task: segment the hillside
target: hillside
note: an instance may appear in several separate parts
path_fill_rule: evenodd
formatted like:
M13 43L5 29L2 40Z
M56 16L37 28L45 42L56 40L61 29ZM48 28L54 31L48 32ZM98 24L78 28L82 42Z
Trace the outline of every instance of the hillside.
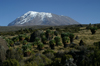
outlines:
M17 62L20 66L29 66L34 65L39 66L43 65L44 66L65 66L67 62L70 66L73 64L73 66L81 66L79 65L88 66L95 66L97 65L93 65L94 64L90 62L96 61L93 63L98 64L98 60L93 60L94 58L99 59L98 53L99 54L100 54L99 52L100 48L98 47L100 47L99 42L100 44L100 29L98 25L73 25L73 26L53 27L40 28L36 29L29 29L27 28L16 31L12 34L12 32L8 32L7 34L3 34L2 32L1 36L9 43L7 45L9 48L7 52L7 57L5 58L12 58L9 60L10 59L4 61L8 63L11 63L7 61L9 61L13 60L13 62L13 63ZM92 34L90 30L90 27L98 27L95 34ZM92 60L90 58L91 56ZM84 62L84 63L81 62L85 61ZM16 59L14 60L12 59ZM67 60L69 61L66 61ZM86 61L88 62L85 62Z

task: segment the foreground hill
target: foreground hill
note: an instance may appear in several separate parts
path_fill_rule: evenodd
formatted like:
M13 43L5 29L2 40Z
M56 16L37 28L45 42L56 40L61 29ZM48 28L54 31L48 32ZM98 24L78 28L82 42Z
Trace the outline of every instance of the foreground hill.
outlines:
M15 26L13 25L17 26L21 26L32 25L66 25L79 24L78 22L69 17L65 16L58 15L50 13L40 12L30 11L26 13L20 17L19 17L12 22L7 25L10 26Z
M11 32L10 31L5 34L4 34L5 32L0 33L1 37L6 40L7 44L7 45L9 48L6 52L4 56L6 56L6 60L5 58L3 62L0 61L1 66L35 66L66 66L66 63L69 66L100 66L99 60L100 58L100 25L89 25L85 26L81 25L78 25L74 26L67 26L62 28L62 27L57 28L55 27L44 28L38 29L29 29L31 28L20 29L19 31ZM95 29L96 32L93 34L91 30L93 27L99 29ZM3 48L3 47L1 49L5 50ZM0 57L0 59L1 61L2 59ZM1 56L2 58L2 55L0 55ZM91 63L92 62L94 63Z

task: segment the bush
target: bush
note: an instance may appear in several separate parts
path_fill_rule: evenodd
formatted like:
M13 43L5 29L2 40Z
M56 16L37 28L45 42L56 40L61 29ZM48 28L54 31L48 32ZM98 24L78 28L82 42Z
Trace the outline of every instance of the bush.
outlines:
M57 35L59 34L58 31L54 31L54 35L58 36Z
M19 62L15 59L7 59L9 60L5 60L3 63L3 66L19 66Z
M23 53L21 49L15 49L11 48L6 51L6 55L7 59L15 59L19 61L21 61L23 57Z
M45 45L47 42L47 38L46 37L42 37L42 41Z
M31 54L31 50L30 49L26 49L24 52L24 56L30 56Z
M27 44L27 41L25 39L23 42L23 45Z
M64 66L67 62L68 63L69 60L73 58L72 55L67 54L66 56L66 54L61 58L61 62Z
M72 43L73 42L74 34L72 33L69 34L70 42Z
M56 45L55 40L50 40L49 44L50 44L51 49L54 49L55 43Z
M97 28L97 27L91 27L90 29L93 35L94 33L95 35Z
M38 44L38 48L39 50L43 50L44 49L44 45L45 44L42 43Z
M47 30L46 31L46 37L49 41L50 40L53 38L53 32L49 29Z
M80 40L79 46L85 45L86 44L82 41L84 40Z

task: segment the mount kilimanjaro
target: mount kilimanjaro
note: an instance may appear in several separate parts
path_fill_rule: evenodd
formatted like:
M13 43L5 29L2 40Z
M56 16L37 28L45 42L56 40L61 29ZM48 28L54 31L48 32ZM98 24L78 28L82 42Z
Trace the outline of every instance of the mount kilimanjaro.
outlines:
M62 25L67 25L80 24L78 22L67 16L63 16L50 13L40 12L30 11L26 13L20 17L19 17L12 22L7 25L10 26L22 26L35 25L49 25L53 26Z

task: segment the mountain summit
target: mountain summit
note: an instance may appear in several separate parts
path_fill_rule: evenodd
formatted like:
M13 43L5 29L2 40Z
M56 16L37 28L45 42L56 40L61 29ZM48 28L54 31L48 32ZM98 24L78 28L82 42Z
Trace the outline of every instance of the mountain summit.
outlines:
M12 22L7 25L10 26L21 26L34 25L54 25L52 26L57 25L66 25L79 24L79 23L71 18L66 16L62 16L50 13L40 12L30 11L26 13L20 17L19 17Z

